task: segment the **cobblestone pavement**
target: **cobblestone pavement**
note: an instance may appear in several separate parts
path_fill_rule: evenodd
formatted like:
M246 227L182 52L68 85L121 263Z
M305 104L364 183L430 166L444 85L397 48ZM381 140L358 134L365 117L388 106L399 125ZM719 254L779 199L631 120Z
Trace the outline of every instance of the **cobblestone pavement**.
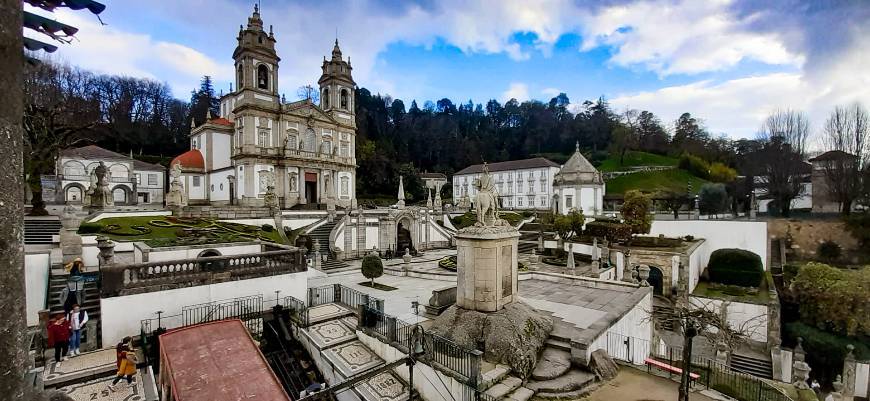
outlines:
M115 387L114 391L108 388L115 376L108 377L71 385L59 388L58 390L66 394L76 401L145 401L145 397L140 375L138 371L134 378L133 386L127 385L126 380L122 379Z
M97 374L114 371L116 368L115 351L112 349L105 349L86 353L71 358L58 364L52 362L43 372L43 381L48 385L59 384Z

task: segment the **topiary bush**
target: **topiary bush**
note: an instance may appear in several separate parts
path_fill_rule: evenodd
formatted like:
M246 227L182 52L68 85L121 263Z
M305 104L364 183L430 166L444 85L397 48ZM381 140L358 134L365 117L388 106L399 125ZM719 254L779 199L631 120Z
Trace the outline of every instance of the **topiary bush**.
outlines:
M715 250L711 255L708 264L708 272L711 282L748 287L758 287L762 281L764 273L761 258L756 254L747 250L728 248Z
M710 165L704 160L699 157L686 153L681 156L678 163L678 168L688 171L694 176L706 179L709 178L710 172Z
M272 225L268 224L264 224L261 226L261 230L265 232L271 232L275 229L274 228Z
M362 262L361 271L363 276L371 280L372 287L374 287L374 279L379 277L383 275L383 264L379 256L375 254L368 254L363 258Z
M597 220L592 222L587 223L584 231L585 235L594 237L605 238L609 241L614 242L624 242L630 239L632 235L632 227L628 224L604 221Z
M102 229L103 226L98 223L84 222L79 225L78 234L92 234L99 233Z
M820 244L817 250L818 255L823 259L827 261L832 261L837 259L841 257L842 251L840 245L833 241L827 240Z

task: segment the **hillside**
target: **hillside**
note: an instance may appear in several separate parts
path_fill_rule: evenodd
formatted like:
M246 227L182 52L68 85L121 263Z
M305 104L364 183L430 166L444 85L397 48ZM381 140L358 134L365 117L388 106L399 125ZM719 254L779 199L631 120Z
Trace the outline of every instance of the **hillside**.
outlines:
M638 151L627 151L624 160L624 164L620 164L619 155L612 155L606 159L598 166L598 170L602 172L623 171L631 169L632 167L649 166L672 166L676 167L678 163L678 159L666 156L650 153Z
M673 191L682 193L686 191L688 182L692 184L692 194L697 193L701 186L709 182L705 180L694 176L688 172L677 168L669 170L641 172L620 176L606 182L606 195L621 195L629 190L636 189L649 194Z

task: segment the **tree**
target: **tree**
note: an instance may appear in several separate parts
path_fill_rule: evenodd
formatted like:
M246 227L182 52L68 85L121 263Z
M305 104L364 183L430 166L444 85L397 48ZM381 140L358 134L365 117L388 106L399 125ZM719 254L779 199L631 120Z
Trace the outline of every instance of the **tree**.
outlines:
M804 113L792 110L774 112L766 119L761 128L757 139L763 143L761 150L755 154L760 170L759 177L767 191L767 195L773 199L780 208L782 216L789 218L792 200L801 194L803 189L803 179L810 171L810 167L803 161L806 143L809 133L809 122L807 117Z
M383 275L383 264L379 256L374 253L370 253L363 258L361 267L361 271L363 276L371 280L371 286L374 287L374 279L375 279Z
M796 302L799 306L801 320L805 323L830 332L852 336L863 336L870 335L870 293L870 269L846 270L819 263L809 263L801 268L790 287Z
M632 227L632 234L642 234L649 233L651 226L651 218L650 211L652 204L650 198L639 191L633 190L625 193L623 206L620 212L625 223Z
M720 213L726 209L728 197L726 189L724 185L719 183L709 183L702 186L699 191L699 208L701 213L708 214L716 214Z
M710 165L709 170L709 179L712 181L722 183L729 183L733 181L737 178L737 173L734 169L729 167L722 163L718 162L715 162Z
M209 111L213 117L219 116L220 101L214 89L211 77L207 75L201 79L199 89L191 92L190 109L190 118L193 119L196 125L203 124Z
M585 217L581 209L572 209L570 213L567 216L569 220L570 229L574 236L580 236L583 231L583 227L585 223Z
M686 193L682 193L671 191L666 193L658 200L664 207L672 212L675 220L679 220L679 213L683 206L690 204L691 200L690 196Z
M858 102L849 107L839 106L832 111L824 126L823 131L822 143L829 156L824 160L818 160L823 169L828 197L832 200L840 203L840 210L843 215L849 215L851 211L853 202L860 197L863 189L862 182L863 170L867 168L867 160L870 153L870 116L865 108Z
M610 153L619 157L619 165L624 165L625 154L630 150L636 147L637 140L636 139L636 134L633 129L633 128L623 123L619 123L615 125L611 136Z
M93 83L92 74L67 66L60 66L41 62L34 65L28 65L25 71L25 105L24 122L27 184L33 195L31 215L48 215L42 195L42 176L53 174L61 150L95 139L93 129L99 120L99 102Z
M319 91L311 84L300 86L297 90L297 95L298 99L303 100L310 100L313 104L318 104L320 100L319 97Z

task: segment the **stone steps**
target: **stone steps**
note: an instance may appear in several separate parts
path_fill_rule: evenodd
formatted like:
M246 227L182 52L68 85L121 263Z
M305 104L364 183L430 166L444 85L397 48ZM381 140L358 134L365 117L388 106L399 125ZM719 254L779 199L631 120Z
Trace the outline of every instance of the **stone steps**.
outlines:
M570 351L551 347L546 347L539 358L531 375L532 379L542 381L551 380L559 377L567 373L571 368L571 356Z
M506 376L506 377L485 391L487 395L497 400L499 400L511 393L522 385L522 381L520 378L513 376Z
M758 377L772 379L772 365L770 360L763 360L755 357L733 353L731 357L731 365L732 369L745 373L751 374Z
M524 386L539 393L560 393L579 390L594 382L595 378L594 374L576 369L571 369L570 371L554 379L540 381L534 380L530 381Z
M497 364L494 368L487 371L482 374L482 379L480 385L480 389L487 389L500 381L506 377L510 373L510 369L507 365Z
M525 387L520 387L515 390L503 398L503 400L510 401L526 401L530 399L535 395L534 391Z

